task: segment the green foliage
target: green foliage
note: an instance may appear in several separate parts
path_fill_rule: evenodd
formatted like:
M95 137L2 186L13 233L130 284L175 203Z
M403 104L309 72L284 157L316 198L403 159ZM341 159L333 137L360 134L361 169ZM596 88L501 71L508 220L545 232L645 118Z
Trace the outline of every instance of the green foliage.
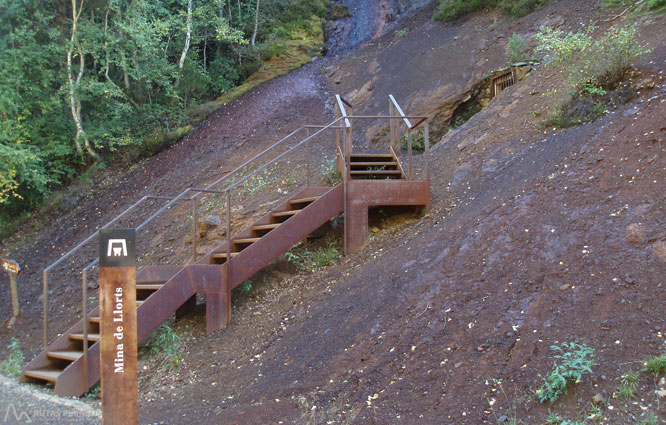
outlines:
M161 325L149 338L146 344L150 353L154 355L164 356L161 364L167 364L172 368L178 368L182 361L182 354L181 349L183 342L181 337L174 332L172 328L166 325Z
M343 4L341 5L335 4L331 4L331 10L329 14L329 18L332 20L336 20L346 18L352 16L352 15L347 6Z
M644 364L643 371L657 374L666 372L666 354L662 354L662 355L651 358L646 360Z
M654 412L649 412L646 416L636 423L636 425L655 425L659 424L659 419Z
M646 4L647 9L650 10L659 10L661 11L666 10L666 0L648 0Z
M252 288L252 280L250 279L246 279L248 280L243 281L239 286L240 291L243 292L249 292Z
M618 397L624 400L629 400L634 398L635 394L634 392L637 388L639 383L640 377L639 372L635 371L629 370L621 377L621 381L620 386L618 392Z
M324 184L332 187L336 186L342 182L342 178L336 166L336 160L330 160L322 163L322 176Z
M538 50L544 52L550 59L550 64L565 68L568 76L567 80L574 93L579 94L596 88L613 89L626 77L635 59L649 51L637 41L636 26L615 27L608 30L600 37L591 37L597 27L589 26L580 32L564 34L562 30L553 30L549 28L542 29L535 37L539 43Z
M648 0L645 2L637 2L634 0L603 0L603 6L611 8L618 8L635 7L637 12L654 11L662 11L666 10L666 0Z
M570 382L579 383L584 375L592 372L591 368L594 364L594 349L584 344L568 343L563 343L561 347L556 345L550 346L551 350L558 352L559 354L553 356L556 360L553 365L553 369L549 375L544 378L544 382L536 392L540 402L543 403L547 401L551 403L555 402L561 395L567 393L567 384Z
M303 247L297 247L285 253L285 256L287 260L301 270L313 270L327 266L338 261L341 255L333 242L329 241L326 246L315 250L311 251Z
M439 0L439 4L433 15L433 19L449 22L460 18L472 12L480 11L486 9L501 8L504 12L513 16L523 16L539 8L545 4L548 0Z
M398 37L404 37L408 34L409 30L408 28L403 28L401 29L396 31L395 34Z
M448 22L456 20L463 16L473 12L489 8L494 8L497 4L497 0L439 0L439 4L433 15L434 19Z
M517 17L523 16L528 14L536 10L544 5L548 0L499 0L499 6L504 12Z
M547 126L556 126L562 128L566 128L586 122L590 122L608 112L606 105L604 103L581 97L577 97L561 104L553 111L549 113L547 119L543 122Z
M419 154L425 152L425 134L423 129L419 129L412 132L412 152L415 154ZM401 149L407 150L409 142L407 134L403 134L401 137Z
M211 110L194 107L192 119L185 112L190 106L211 100L241 84L245 78L261 66L261 59L284 53L284 43L305 33L321 33L321 19L327 15L327 0L278 0L260 3L257 49L253 49L248 42L254 30L256 0L239 0L233 3L214 0L202 0L193 3L190 45L181 68L180 61L186 37L187 0L161 0L86 2L78 0L74 4L82 8L73 45L71 6L55 0L6 0L0 3L0 50L3 54L0 65L0 223L34 208L55 188L71 183L97 159L93 154L78 154L73 142L77 135L71 109L66 53L73 48L71 78L75 105L80 105L81 124L93 150L106 162L128 165L160 151L191 130L190 124Z
M529 59L528 51L525 39L514 33L510 38L509 37L506 51L506 55L510 63L513 64L525 61Z
M101 387L99 382L93 386L89 391L85 393L85 397L88 398L96 398L99 394L101 390Z
M14 337L12 337L7 347L9 352L9 357L0 363L0 370L2 373L14 376L19 376L21 372L25 358L25 357L20 347L18 339Z

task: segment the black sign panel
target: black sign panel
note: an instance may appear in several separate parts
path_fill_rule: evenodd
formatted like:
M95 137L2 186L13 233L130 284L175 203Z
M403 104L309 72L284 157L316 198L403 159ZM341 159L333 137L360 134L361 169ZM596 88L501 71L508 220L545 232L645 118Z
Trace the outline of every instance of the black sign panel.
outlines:
M100 267L136 267L136 244L135 229L101 229L99 232L99 259Z

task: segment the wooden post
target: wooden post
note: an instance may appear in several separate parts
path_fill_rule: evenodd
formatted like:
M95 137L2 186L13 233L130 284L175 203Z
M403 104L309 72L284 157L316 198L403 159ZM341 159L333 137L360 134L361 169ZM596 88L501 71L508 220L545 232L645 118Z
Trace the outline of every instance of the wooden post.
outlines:
M12 303L13 311L13 317L19 316L20 312L17 284L17 277L21 270L20 266L16 261L8 260L2 260L2 268L8 273L10 281L10 287Z
M100 358L102 402L102 425L138 425L139 421L138 411L137 324L136 293L136 270L135 229L101 229L100 234L100 270L99 274L100 290Z

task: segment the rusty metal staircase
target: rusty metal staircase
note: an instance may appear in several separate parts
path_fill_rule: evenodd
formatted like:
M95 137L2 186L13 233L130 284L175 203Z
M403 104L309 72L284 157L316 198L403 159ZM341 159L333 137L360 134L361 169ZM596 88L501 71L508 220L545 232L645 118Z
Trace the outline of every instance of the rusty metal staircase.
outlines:
M209 334L229 324L231 319L231 291L254 274L340 213L345 212L345 253L361 249L368 232L368 207L376 205L419 205L427 207L429 203L429 181L413 179L411 155L407 174L393 146L385 153L352 153L351 123L354 117L346 113L345 105L350 105L337 95L338 118L326 126L307 126L308 137L253 172L222 190L213 189L222 179L203 189L189 188L178 196L169 199L169 203L139 226L137 230L179 201L197 201L196 196L186 197L190 193L227 194L227 224L226 241L218 245L200 258L196 255L196 208L194 212L194 235L192 263L180 266L145 266L137 272L136 285L138 340L142 341L175 313L177 318L191 311L196 306L196 294L203 293L206 297L206 329ZM24 368L21 381L53 383L55 393L62 396L81 396L100 379L99 313L97 308L86 311L87 291L86 276L90 266L83 270L82 298L83 318L51 343L47 343L46 310L48 271L72 253L72 250L44 271L44 350ZM307 147L307 185L236 234L231 237L231 190L301 145ZM337 165L343 181L334 187L310 186L310 132L311 128L320 128L315 134L331 129L337 130ZM400 115L393 116L393 107L390 119L407 119L393 99ZM230 178L245 168L241 166L224 178ZM120 215L125 214L149 197L145 197ZM408 132L416 128L409 123ZM115 224L117 217L105 227ZM293 133L269 149L289 138ZM90 241L91 237L74 249Z

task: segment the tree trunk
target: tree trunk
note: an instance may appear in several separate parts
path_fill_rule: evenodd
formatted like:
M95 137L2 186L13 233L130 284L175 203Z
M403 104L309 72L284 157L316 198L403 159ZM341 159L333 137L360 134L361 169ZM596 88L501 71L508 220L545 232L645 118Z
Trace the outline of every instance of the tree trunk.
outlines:
M110 67L109 60L108 35L108 18L111 4L111 0L109 0L108 5L105 16L104 31L104 46L106 58L105 71L104 75L106 80L111 84L117 88L121 92L123 92L114 81L110 78L109 71ZM138 109L139 105L126 93L124 93L128 100L134 107ZM126 88L129 89L129 82L125 68L124 71Z
M81 115L81 103L77 96L75 86L79 84L83 75L85 64L85 58L78 40L77 29L78 20L81 14L82 8L82 4L77 6L77 0L71 0L72 8L72 22L70 42L68 47L66 56L67 64L67 73L71 113L76 127L76 133L74 141L77 151L81 155L83 155L83 150L80 143L80 139L83 139L85 149L88 155L96 161L100 160L99 156L92 147L82 124ZM72 74L73 71L72 62L75 48L79 58L79 69L75 81Z
M251 44L254 50L257 46L255 45L258 28L258 20L259 12L260 0L257 0L256 3L255 15L254 30L251 39Z
M182 71L186 57L187 53L189 49L191 38L191 31L192 9L192 0L188 0L188 6L186 22L186 38L179 63L179 70Z

